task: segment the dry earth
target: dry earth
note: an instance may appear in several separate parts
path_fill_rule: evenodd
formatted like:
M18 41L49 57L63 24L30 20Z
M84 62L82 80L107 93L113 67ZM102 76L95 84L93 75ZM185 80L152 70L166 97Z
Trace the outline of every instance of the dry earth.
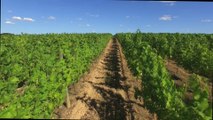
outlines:
M183 84L187 84L189 77L193 74L183 68L178 66L175 61L171 60L165 60L165 65L168 71L172 77L176 86L178 87L182 87L185 85ZM209 95L209 100L211 103L213 99L212 92L213 92L212 88L212 84L210 81L208 84L203 82L204 81L200 81L200 86L203 87L208 87ZM188 90L185 94L185 101L187 102L191 102L193 99L193 92L189 91Z
M67 108L64 104L55 110L54 114L54 118L75 119L108 120L153 120L157 119L156 114L151 114L148 110L144 108L142 99L135 99L135 89L141 89L141 81L134 78L131 73L128 67L127 68L127 63L125 57L122 52L122 48L116 39L109 40L110 41L100 57L96 61L92 66L87 74L86 74L75 84L69 87L70 104L70 108Z

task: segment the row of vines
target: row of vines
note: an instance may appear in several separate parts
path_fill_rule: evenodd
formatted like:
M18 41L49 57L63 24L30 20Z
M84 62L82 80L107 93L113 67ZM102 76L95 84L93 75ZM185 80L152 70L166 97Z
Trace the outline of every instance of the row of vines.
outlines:
M165 59L167 59L166 58L175 60L177 63L193 73L196 73L203 76L207 77L211 82L213 79L213 50L213 34L190 34L170 33L141 33L138 29L137 33L138 32L135 36L135 42L139 41L141 40L146 42L153 48L158 52L156 53ZM125 35L130 37L134 34L128 33Z
M66 92L66 88L71 84L77 81L82 74L87 70L90 64L102 51L105 47L112 35L110 34L97 34L93 33L85 34L40 34L34 35L30 34L12 35L1 35L0 62L0 118L50 118L54 109L58 106L62 104L65 98Z
M136 33L119 33L114 36L119 40L124 51L123 51L125 55L129 66L134 75L142 80L142 91L137 91L136 96L142 96L144 100L145 107L151 111L157 113L159 119L174 120L194 119L199 120L208 120L212 118L212 111L211 104L208 100L208 94L209 96L208 90L200 88L198 82L199 77L194 75L190 78L192 82L190 87L194 93L194 99L191 104L184 104L183 97L184 89L176 89L174 82L166 69L164 65L164 58L169 57L174 58L178 57L175 54L175 49L168 44L163 42L168 42L171 44L177 45L182 44L182 46L187 43L182 43L176 44L180 41L171 41L176 38L175 34L165 34L165 36L169 36L167 40L161 40L161 35L155 34L147 34L138 32ZM202 48L207 51L211 49L208 43L203 43L200 41L201 45L200 49L205 46L207 48ZM207 69L208 73L211 68L202 68ZM169 42L169 37L174 38ZM198 43L194 43L194 47ZM153 40L150 38L156 38ZM188 51L187 54L191 54ZM203 55L202 53L197 55ZM199 50L202 52L204 50ZM183 59L182 57L178 59ZM210 64L209 62L205 64ZM160 39L158 42L158 38ZM180 45L180 49L182 49ZM169 46L162 46L167 45Z

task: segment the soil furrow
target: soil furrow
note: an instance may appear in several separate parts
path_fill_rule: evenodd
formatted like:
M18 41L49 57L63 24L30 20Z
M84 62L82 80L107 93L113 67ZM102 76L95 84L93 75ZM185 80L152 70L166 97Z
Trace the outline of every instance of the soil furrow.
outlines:
M109 40L110 41L102 54L91 67L88 73L83 76L76 84L70 86L69 89L70 102L71 106L70 108L67 108L63 105L56 109L54 113L56 118L78 119L105 120L111 119L116 120L135 120L133 119L139 120L156 119L156 116L152 114L147 110L143 107L143 101L141 100L135 99L134 95L135 91L135 88L140 89L141 82L133 77L130 71L127 66L127 63L123 54L122 49L120 45L116 39Z

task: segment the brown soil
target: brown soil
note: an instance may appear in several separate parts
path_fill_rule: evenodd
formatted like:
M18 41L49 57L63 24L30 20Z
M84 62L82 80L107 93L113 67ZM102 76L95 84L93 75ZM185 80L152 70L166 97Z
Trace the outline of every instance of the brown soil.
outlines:
M137 99L134 97L135 89L141 89L141 81L134 78L131 73L128 67L120 45L116 39L112 39L108 44L101 56L98 59L92 66L88 73L83 76L76 84L70 86L69 89L70 102L71 106L70 108L66 108L64 104L55 110L53 118L79 119L104 120L126 120L124 119L131 120L149 120L157 119L156 115L151 114L148 110L143 107L143 99Z
M170 60L166 60L165 63L165 65L168 71L172 77L176 86L179 87L183 87L184 83L185 84L187 85L187 81L188 79L192 74L188 71L183 68L179 67L175 62L176 61ZM212 83L208 83L208 85L205 83L201 81L200 84L201 87L208 87L209 95L209 100L211 103L213 99L212 96ZM193 100L193 93L191 91L187 91L185 94L185 101L187 102L191 102L189 101Z
M165 63L167 69L172 77L175 81L176 86L179 87L184 86L182 85L187 83L187 79L189 78L191 74L189 74L189 72L180 67L178 67L176 63L174 61L170 60L166 60Z

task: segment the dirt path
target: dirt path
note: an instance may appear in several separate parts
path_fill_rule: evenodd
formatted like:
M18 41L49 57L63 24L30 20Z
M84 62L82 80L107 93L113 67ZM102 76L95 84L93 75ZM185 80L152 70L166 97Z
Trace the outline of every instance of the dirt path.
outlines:
M120 45L117 40L113 39L108 44L103 53L96 62L92 66L89 72L80 79L76 84L72 85L69 89L70 101L71 107L67 108L63 105L59 107L59 108L55 110L55 118L81 119L102 120L123 120L127 119L128 120L147 120L152 119L150 120L157 119L155 115L148 113L150 112L143 107L143 101L141 100L135 99L134 94L134 88L140 89L141 81L135 80L127 66L127 63L121 49Z

